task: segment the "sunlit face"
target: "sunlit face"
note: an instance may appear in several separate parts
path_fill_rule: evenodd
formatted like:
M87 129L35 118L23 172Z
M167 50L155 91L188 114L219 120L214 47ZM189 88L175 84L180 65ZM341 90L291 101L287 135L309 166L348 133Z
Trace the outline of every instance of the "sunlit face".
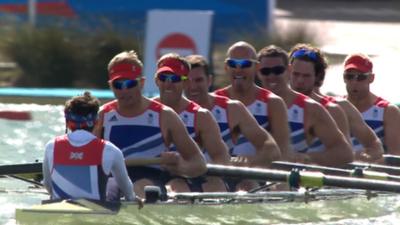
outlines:
M312 62L310 62L298 59L294 59L293 63L291 64L290 81L290 85L293 90L297 91L306 95L310 95L312 93L316 79L314 66Z
M284 88L288 85L287 82L288 71L281 57L262 57L260 60L260 64L259 69L257 73L258 79L262 82L262 86L267 89L270 90L276 94L280 94L283 88Z
M210 80L208 76L205 73L204 68L200 67L196 67L196 68L191 69L188 76L188 82L187 80L188 85L185 85L184 90L185 94L189 99L198 103L202 102L202 100L206 99L208 96L208 92L210 84Z
M363 98L367 96L370 90L369 87L370 83L372 83L374 79L374 74L372 73L363 73L355 69L350 69L346 71L345 71L343 76L345 84L346 84L346 89L349 97L354 99L358 99Z
M156 75L155 79L157 87L158 86L160 94L160 98L162 102L166 104L170 102L175 102L180 100L181 99L184 87L186 85L187 79L186 81L172 82L172 81L168 79L164 81L160 80ZM173 74L167 74L173 76L175 75Z
M235 67L230 66L226 61L225 63L225 70L230 79L232 86L234 90L239 92L243 92L247 90L254 85L255 76L257 71L258 65L256 62L252 62L250 67L243 68L238 65ZM248 60L255 61L255 57L251 50L246 47L240 46L232 49L228 57L228 59L244 60Z
M123 106L127 106L134 105L139 100L141 95L141 91L144 85L144 77L137 79L137 85L133 86L134 87L124 86L124 88L115 88L119 86L113 85L113 82L110 81L109 82L110 89L113 91L115 97L118 101L119 105ZM116 82L125 81L129 79L119 79L115 81L114 82Z

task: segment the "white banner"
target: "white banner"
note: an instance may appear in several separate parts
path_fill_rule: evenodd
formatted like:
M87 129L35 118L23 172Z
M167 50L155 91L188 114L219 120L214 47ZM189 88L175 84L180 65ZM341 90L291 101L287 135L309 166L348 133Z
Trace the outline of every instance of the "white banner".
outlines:
M145 46L144 71L146 79L144 93L149 96L153 96L158 95L158 89L154 81L154 76L156 69L157 60L164 54L174 52L184 56L192 54L200 54L207 58L209 57L209 53L210 45L213 11L200 11L184 10L180 11L176 10L150 10L147 15L146 39Z

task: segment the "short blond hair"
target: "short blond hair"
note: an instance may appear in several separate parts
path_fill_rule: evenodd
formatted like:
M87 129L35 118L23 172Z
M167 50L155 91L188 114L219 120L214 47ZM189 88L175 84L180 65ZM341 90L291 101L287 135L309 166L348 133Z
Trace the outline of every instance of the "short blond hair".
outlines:
M111 68L116 65L119 64L124 63L133 64L140 67L141 68L143 68L143 64L139 58L137 54L134 50L129 50L131 51L125 51L118 54L113 57L110 61L108 65L108 70L110 73Z

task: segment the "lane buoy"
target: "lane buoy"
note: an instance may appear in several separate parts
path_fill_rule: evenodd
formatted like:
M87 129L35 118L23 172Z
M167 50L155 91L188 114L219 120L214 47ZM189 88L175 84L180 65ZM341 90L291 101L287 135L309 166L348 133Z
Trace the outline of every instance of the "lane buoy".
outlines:
M17 120L31 120L32 118L31 113L28 111L20 111L4 110L0 110L0 119Z

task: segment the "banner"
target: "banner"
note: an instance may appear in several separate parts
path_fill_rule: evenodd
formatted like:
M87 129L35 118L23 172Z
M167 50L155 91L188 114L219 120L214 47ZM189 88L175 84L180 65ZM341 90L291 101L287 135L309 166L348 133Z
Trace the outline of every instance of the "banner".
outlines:
M184 10L180 11L170 10L152 10L148 12L147 19L144 65L144 71L146 79L144 91L145 95L150 96L156 96L159 92L154 80L154 76L156 71L156 64L159 58L164 54L174 52L184 56L192 54L200 54L207 58L209 57L210 44L213 13L212 11Z

